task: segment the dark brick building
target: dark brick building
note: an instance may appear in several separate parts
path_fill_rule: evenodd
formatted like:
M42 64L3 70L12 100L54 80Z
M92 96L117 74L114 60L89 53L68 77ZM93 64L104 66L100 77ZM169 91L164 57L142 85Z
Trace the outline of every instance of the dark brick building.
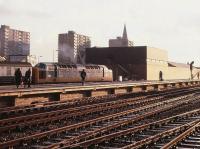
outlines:
M116 80L119 76L123 76L123 78L125 78L133 80L146 80L151 79L151 76L148 76L148 65L151 65L152 62L158 65L163 67L167 66L167 52L163 50L158 49L145 46L138 46L136 47L113 47L95 48L97 47L91 48L87 48L86 51L86 63L101 64L105 65L112 69L113 71L114 79Z

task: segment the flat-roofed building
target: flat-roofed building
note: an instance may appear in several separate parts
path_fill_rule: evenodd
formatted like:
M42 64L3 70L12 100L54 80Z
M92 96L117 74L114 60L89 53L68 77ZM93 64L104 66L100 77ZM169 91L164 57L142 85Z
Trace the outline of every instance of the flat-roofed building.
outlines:
M163 77L164 80L175 79L189 79L191 75L190 76L190 72L189 65L185 64L169 62L168 59L168 55L167 51L161 49L145 46L136 46L132 47L116 47L94 48L90 48L86 49L86 63L98 64L102 64L107 66L113 70L113 76L114 80L117 80L119 76L123 76L123 78L125 78L129 80L159 80L159 72L162 71ZM200 71L200 69L196 68L194 68L193 75L196 79L197 77L196 73Z

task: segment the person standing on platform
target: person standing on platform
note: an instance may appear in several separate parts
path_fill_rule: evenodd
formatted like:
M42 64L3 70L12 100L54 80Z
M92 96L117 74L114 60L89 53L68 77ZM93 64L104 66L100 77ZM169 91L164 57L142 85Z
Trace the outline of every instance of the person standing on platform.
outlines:
M25 73L24 87L25 88L27 84L29 89L30 87L31 89L30 83L31 85L31 72L30 67Z
M84 69L83 69L80 74L81 76L82 81L82 85L84 85L86 76L86 73Z
M16 87L19 88L20 83L21 85L22 79L22 74L20 68L18 68L15 72L15 79Z
M190 64L190 68L191 76L191 81L193 78L193 73L192 75L194 61L193 60Z
M159 73L159 80L162 81L163 81L163 74L161 70Z

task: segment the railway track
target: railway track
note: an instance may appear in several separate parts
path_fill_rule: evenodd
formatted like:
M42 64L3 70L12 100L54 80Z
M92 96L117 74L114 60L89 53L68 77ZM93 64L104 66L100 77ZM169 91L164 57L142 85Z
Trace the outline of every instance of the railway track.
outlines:
M105 136L106 135L111 135L117 131L125 129L124 126L131 127L131 126L138 127L147 123L152 123L157 119L168 117L172 111L181 112L181 106L183 111L191 110L191 106L187 107L189 105L198 106L200 101L199 88L197 87L188 89L180 89L173 92L152 95L132 98L112 100L108 102L101 102L97 104L86 105L74 108L64 110L68 110L65 114L63 110L53 111L34 114L3 119L0 122L1 125L0 130L2 132L0 136L1 143L0 144L0 148L12 146L19 148L52 148L84 146L85 147L84 143L93 139ZM95 145L101 144L101 141L95 141ZM94 145L89 143L87 146ZM53 113L57 111L57 115ZM108 136L112 139L112 137Z
M90 114L98 112L106 111L114 109L115 110L119 110L124 107L128 109L139 107L139 106L149 104L154 102L163 101L172 96L179 96L181 92L169 92L170 96L169 96L165 94L165 96L161 95L161 96L156 95L144 98L144 96L135 98L126 99L115 101L111 101L103 103L95 104L91 105L65 109L64 110L60 110L49 112L50 111L47 112L36 114L21 116L17 116L17 117L0 120L0 132L1 132L8 129L10 130L17 127L18 125L22 126L27 125L38 123L42 123L42 122L46 123L49 121L53 121L58 120L62 118L67 118L84 115L86 114ZM181 94L185 93L190 93L191 91L192 90L187 91L183 90L182 89ZM80 112L83 111L85 112Z
M163 146L162 145L162 149L167 149L171 148L173 149L178 148L176 149L187 148L191 148L195 149L196 148L200 148L200 122L198 123L193 125L185 131L184 132L179 134L178 136L174 136L172 137L173 139L171 140ZM166 140L162 140L165 141L166 143Z
M155 142L164 138L168 138L171 135L176 135L182 132L187 130L192 127L193 128L198 125L199 127L200 117L200 110L199 109L193 111L163 119L156 121L152 122L144 123L141 125L128 125L119 129L115 132L115 131L101 136L93 139L89 139L82 142L77 143L70 146L69 145L61 148L71 147L69 148L82 147L88 147L109 148L120 148L124 149L135 148L161 148L163 144L156 144ZM164 148L167 149L168 147Z
M125 94L121 95L113 95L98 97L92 97L80 99L76 99L71 101L67 101L51 102L35 104L29 106L19 107L10 107L5 109L0 109L0 120L2 119L6 119L18 116L23 116L28 115L41 113L53 111L70 108L89 105L102 103L114 101L115 102L118 100L129 98L138 98L138 100L141 100L145 98L151 98L159 96L161 99L161 96L163 96L162 98L168 98L182 94L181 92L185 91L192 90L192 87L186 87L181 90L175 89L170 89L169 91L163 90L165 91L152 91L148 92L130 93Z
M42 113L16 117L0 120L0 132L2 132L4 130L11 129L17 127L18 125L28 121L33 121L34 124L36 122L34 121L42 120L39 122L41 122L46 119L44 118L51 117L52 117L51 121L60 119L62 117L66 118L84 115L86 114L90 114L98 112L106 111L111 110L120 110L121 107L123 109L124 107L128 109L139 107L142 105L146 105L152 103L158 102L159 101L163 101L167 100L166 95L164 96L150 98L148 97L144 98L144 97L131 98L115 101L114 102L112 101L96 104L84 106L82 106L74 108L69 108L67 109L54 111L50 112L46 112ZM178 93L171 93L170 96L172 95L175 96L179 96L180 95L179 91ZM192 92L190 91L182 91L180 94ZM59 117L53 118L53 116L54 117L57 116ZM80 111L84 111L85 112L80 112ZM31 124L30 122L27 124Z
M16 117L16 116L32 114L45 112L46 111L52 111L69 108L91 104L96 104L110 101L114 101L119 100L124 98L133 97L131 98L140 97L141 99L148 96L150 96L149 93L141 92L133 95L132 93L128 93L123 95L113 95L98 97L90 97L78 99L64 101L60 101L36 103L29 106L15 107L9 107L5 109L6 108L0 108L0 119L3 119L11 117ZM150 93L152 94L156 94L155 90ZM162 95L163 94L166 94L167 96L167 93L163 91ZM155 96L157 95L151 95L151 97ZM174 92L175 92L175 90L171 91Z
M4 120L0 121L3 122L0 124L4 125L3 124L5 125L1 127L3 129L0 129L1 132L5 131L9 129L10 130L17 127L18 128L19 128L18 125L22 126L23 124L24 123L20 123L22 120L27 123L23 125L27 125L28 123L29 127L31 123L34 124L40 124L45 121L44 125L45 124L50 121L52 122L53 121L64 119L66 122L66 117L68 121L70 117L74 118L76 116L80 117L82 114L86 115L86 112L90 114L91 114L91 111L96 112L98 112L98 108L95 106L93 110L89 109L89 111L88 112L86 108L84 112L79 112L79 110L73 112L75 113L71 114L68 113L73 111L69 111L66 115L54 118L52 117L47 119L42 119L42 114L37 115L36 119L37 118L39 117L41 119L39 122L34 120L27 122L28 120L35 118L34 115L22 117L18 117ZM100 112L104 111L104 113L103 115L107 115L106 114L105 112L109 112L109 114L113 113L111 111L107 111L113 109L113 108L118 108L116 112L120 112L119 106L122 106L123 109L120 111L124 111L123 104L119 103L118 105L114 106L104 107L105 105L99 107ZM125 100L126 102L125 106L129 105L126 107L124 107L131 112L137 112L143 110L148 107L135 109L134 110L130 110L132 107L129 102ZM151 101L149 100L143 100L145 101L134 102L135 107L134 108L139 107L143 104L143 106L151 103ZM151 108L165 104L165 101L164 101L159 104L150 106L149 108ZM51 113L46 113L50 115L43 114L44 118L47 116L54 116L54 113L50 112ZM153 103L161 99L159 98L157 99L153 99ZM185 98L185 96L183 97L177 98L177 100L181 100L181 99ZM173 100L173 102L176 102L176 100ZM100 117L102 114L103 113L100 113ZM93 114L93 118L95 118L94 116ZM79 117L79 122L80 120L80 118ZM107 109L105 108L109 108ZM106 111L104 110L106 109ZM113 112L115 113L114 111Z
M200 122L197 123L192 125L183 131L181 131L177 133L174 134L174 133L168 135L168 136L158 140L152 145L149 146L152 148L158 148L158 147L162 149L178 149L189 148L196 149L200 148ZM200 116L199 119L200 121Z
M69 101L61 101L53 102L37 103L27 106L12 107L4 108L0 108L0 119L3 119L11 117L16 117L16 116L32 114L41 113L47 111L49 112L52 111L69 108L76 107L81 105L82 106L90 104L98 104L100 103L114 101L126 98L133 98L137 97L141 99L146 98L152 98L158 96L158 95L161 96L161 95L166 97L168 94L168 97L172 96L174 92L175 93L177 94L187 90L190 89L192 90L192 87L186 87L181 90L181 91L177 89L171 89L167 91L166 90L162 91L154 91L146 92L134 93L129 93L122 95L113 95L98 97L92 97L80 99L77 99Z

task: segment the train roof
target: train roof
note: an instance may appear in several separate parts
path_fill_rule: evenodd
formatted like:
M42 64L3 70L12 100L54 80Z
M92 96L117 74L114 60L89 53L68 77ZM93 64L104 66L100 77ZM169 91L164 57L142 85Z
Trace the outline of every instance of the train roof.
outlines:
M61 68L71 68L82 69L86 68L87 69L100 69L101 67L105 68L107 67L103 65L89 64L84 65L80 64L64 64L60 63L46 62L42 62L40 63L39 63L35 66L38 67L51 66L55 66L55 65Z
M59 67L67 68L68 67L77 68L77 65L73 64L64 64L49 62L41 62L37 64L36 63L36 67L47 66L55 66L55 65Z
M0 61L0 65L3 66L21 66L32 67L31 63L25 62L14 62L4 61Z

